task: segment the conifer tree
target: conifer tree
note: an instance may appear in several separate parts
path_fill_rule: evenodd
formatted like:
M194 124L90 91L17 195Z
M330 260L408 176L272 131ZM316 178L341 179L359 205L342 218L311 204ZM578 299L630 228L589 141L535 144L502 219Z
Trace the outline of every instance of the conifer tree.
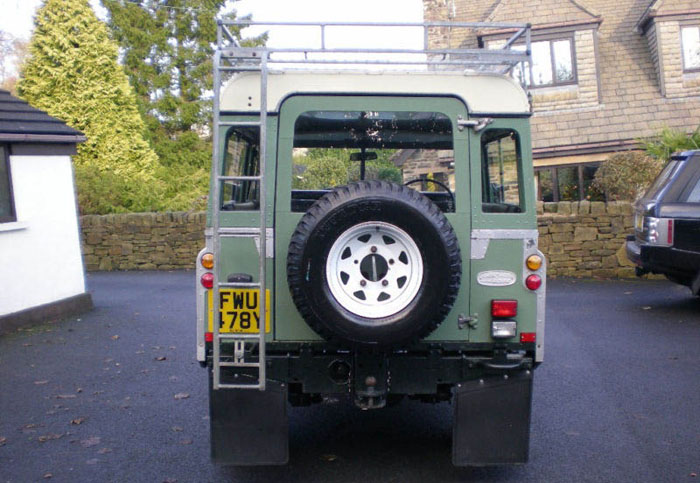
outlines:
M123 52L123 61L129 78L137 93L139 106L148 126L148 139L165 166L183 170L186 166L207 168L211 158L211 143L201 135L207 133L211 120L211 101L207 99L212 87L212 68L213 46L216 41L216 17L235 18L235 13L225 11L226 0L101 0L110 15L109 25ZM266 35L248 41L252 44L264 42ZM205 173L204 185L206 191L207 181Z
M157 180L158 158L144 138L145 126L137 107L136 98L123 69L117 62L118 50L116 43L109 38L106 25L97 18L86 0L46 0L36 13L34 31L29 47L29 57L24 64L18 90L20 96L35 106L64 121L87 135L87 141L78 145L78 154L74 158L76 177L81 211L95 213L154 210L162 201L163 184Z

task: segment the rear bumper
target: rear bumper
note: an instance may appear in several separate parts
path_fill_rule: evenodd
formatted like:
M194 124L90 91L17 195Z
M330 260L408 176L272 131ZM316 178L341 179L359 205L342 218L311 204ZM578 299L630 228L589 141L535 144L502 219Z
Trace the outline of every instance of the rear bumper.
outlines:
M692 251L682 250L672 247L668 247L652 246L638 243L634 236L628 236L626 244L626 251L628 259L634 263L639 268L642 273L650 272L663 274L682 279L693 278L700 270L700 253Z

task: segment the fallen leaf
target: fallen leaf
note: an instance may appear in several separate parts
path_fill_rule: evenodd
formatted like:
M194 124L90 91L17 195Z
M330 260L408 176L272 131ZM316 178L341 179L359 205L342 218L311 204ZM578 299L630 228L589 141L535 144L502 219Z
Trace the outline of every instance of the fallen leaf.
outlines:
M177 479L165 478L162 483L177 483L178 480Z
M170 429L172 429L172 431L177 432L182 432L183 430L183 428L178 426L174 426Z
M73 399L77 397L75 394L60 394L55 396L58 399Z
M634 293L632 291L628 291L623 293L626 295L630 295Z
M170 376L169 379L169 381L173 382L177 382L179 380L177 376Z
M34 384L37 385L43 385L48 383L50 381L46 380L41 380L37 381L34 381Z
M24 425L21 429L22 431L35 429L35 428L39 427L39 425L34 423Z
M100 448L102 449L98 450L98 454L105 454L113 452L111 448L106 448L106 447L104 448Z
M192 440L188 439L185 439L181 441L181 444L185 445L189 445L192 444Z
M0 446L2 446L6 443L7 439L8 438L4 437L0 436Z
M176 346L169 346L170 351L171 350L175 350L176 348Z
M38 437L38 441L43 443L47 441L52 440L60 439L63 435L64 434L60 434L50 433L51 434L43 435Z
M76 392L78 393L82 393L83 391L83 389L81 388L77 388Z
M115 340L117 340L121 337L118 335L114 335L110 337L112 338L110 339Z
M142 351L137 351L134 353L139 354L143 354L146 352L144 351L140 350Z
M653 307L649 306L642 306L642 308L641 306L642 310L649 310Z
M84 440L81 440L80 443L82 446L86 448L91 447L97 445L101 442L101 438L96 436L92 436Z
M337 456L332 454L324 454L326 455L322 455L322 459L329 462L335 461L337 458Z
M178 400L182 399L186 399L190 397L191 396L187 393L178 393L174 395L174 399Z
M159 356L154 359L157 361L163 361L167 359L165 356Z
M73 425L78 425L82 424L85 420L85 418L81 418L83 417L79 418L78 418L71 420L70 424Z
M44 479L49 479L53 477L52 473L45 473L43 476Z
M33 345L30 343L25 343L24 342L23 347L30 347Z
M697 477L697 473L692 472L691 474L690 472L690 477Z

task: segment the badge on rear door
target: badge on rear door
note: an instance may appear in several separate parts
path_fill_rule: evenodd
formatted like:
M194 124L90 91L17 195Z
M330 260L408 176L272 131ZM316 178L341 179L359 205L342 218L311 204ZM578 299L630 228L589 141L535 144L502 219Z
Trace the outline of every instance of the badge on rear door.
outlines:
M477 281L480 285L487 286L506 286L513 285L517 279L515 273L509 271L497 270L489 271L480 272L477 277Z

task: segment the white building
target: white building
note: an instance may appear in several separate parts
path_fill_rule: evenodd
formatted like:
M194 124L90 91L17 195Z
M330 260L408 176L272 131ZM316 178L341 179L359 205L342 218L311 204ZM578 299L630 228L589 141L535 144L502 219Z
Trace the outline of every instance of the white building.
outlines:
M0 335L21 326L74 314L92 307L91 297L86 291L83 262L81 252L75 191L71 157L76 151L76 144L85 140L84 134L0 89Z

